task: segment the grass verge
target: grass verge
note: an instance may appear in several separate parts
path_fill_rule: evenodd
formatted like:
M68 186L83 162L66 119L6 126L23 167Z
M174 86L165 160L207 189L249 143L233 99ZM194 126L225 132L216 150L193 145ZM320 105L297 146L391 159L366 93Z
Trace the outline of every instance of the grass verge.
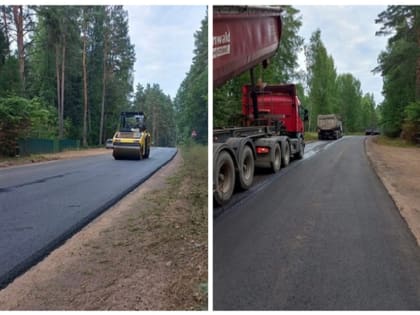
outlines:
M139 240L153 232L153 241L147 245L147 251L153 256L159 256L171 268L172 280L167 287L165 295L170 299L167 309L182 310L200 310L207 309L208 261L208 199L207 146L197 145L180 147L180 152L183 160L180 169L173 175L166 180L166 187L160 190L152 191L145 199L141 201L142 209L138 216L130 219L130 223L133 228L132 233L138 234Z
M318 140L318 134L315 132L305 132L304 137L305 137L305 141L313 141Z
M99 150L104 150L102 148L91 147L93 148L71 149L67 149L60 152L53 153L33 154L27 156L23 156L9 157L0 156L0 168L5 167L36 163L41 162L51 161L69 158L72 157L80 157L87 156L91 154L95 154Z
M53 160L57 160L58 158L53 156L43 155L34 154L34 155L19 157L0 157L0 168L2 167L6 167L10 166L27 164L41 162Z
M373 141L378 144L383 145L391 146L396 147L401 147L408 148L412 147L412 148L416 147L416 145L408 142L405 140L398 137L399 138L390 138L383 135L379 135L374 138Z

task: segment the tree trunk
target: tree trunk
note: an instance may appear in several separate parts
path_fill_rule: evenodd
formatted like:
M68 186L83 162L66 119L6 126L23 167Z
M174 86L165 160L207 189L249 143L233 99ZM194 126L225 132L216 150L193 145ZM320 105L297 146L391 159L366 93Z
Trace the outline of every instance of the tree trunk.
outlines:
M61 70L61 99L60 97L61 105L60 110L61 110L60 114L61 118L61 122L62 122L60 131L59 132L59 138L62 139L64 135L64 90L65 84L64 86L65 80L65 60L66 46L66 42L65 35L63 35L62 51Z
M2 6L2 14L4 26L5 37L7 48L7 55L10 55L10 47L9 36L8 23L6 10L6 6Z
M62 123L61 110L61 98L60 85L61 87L60 80L60 62L59 55L60 51L59 46L57 43L55 47L56 49L56 73L57 93L57 108L58 118L59 130L59 134L62 129L63 121Z
M156 123L157 119L156 118L157 115L156 110L156 104L152 104L153 108L153 112L152 129L152 136L154 140L155 145L158 146L159 144L157 132Z
M88 109L87 88L87 84L86 53L86 27L85 30L83 38L83 61L82 59L83 65L83 86L84 94L83 92L84 98L84 102L83 121L83 146L87 146L88 145L87 140L87 115Z
M415 92L415 99L416 101L420 101L420 52L417 53L416 66L416 73ZM420 10L419 8L415 8L415 27L416 35L417 47L420 51Z
M108 51L107 53L108 45L108 37L107 32L105 32L104 37L104 41L103 62L103 67L102 88L102 92L101 109L100 120L99 141L99 145L103 145L103 135L104 117L104 113L106 90L106 80L107 66L106 68L107 59Z
M19 72L21 87L21 91L22 95L24 93L25 85L25 77L24 73L25 69L25 62L24 45L23 22L23 10L22 6L13 6L13 12L14 20L16 28L17 44L18 52L19 68Z

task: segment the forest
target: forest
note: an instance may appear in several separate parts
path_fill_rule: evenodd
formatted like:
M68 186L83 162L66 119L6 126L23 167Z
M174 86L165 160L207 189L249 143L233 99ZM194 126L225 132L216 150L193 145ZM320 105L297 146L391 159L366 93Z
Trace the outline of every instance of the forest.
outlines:
M192 129L198 129L197 141L207 143L207 132L202 126L207 126L207 16L203 19L201 27L191 39L195 41L194 57L189 71L180 87L175 99L164 93L157 82L151 82L144 86L139 84L133 89L133 67L137 57L128 33L128 13L122 5L102 6L0 6L0 155L14 155L17 140L29 138L62 139L78 139L83 147L103 145L106 139L112 137L117 128L121 111L144 111L147 118L147 126L153 136L152 143L157 146L173 146L190 138Z
M362 91L360 80L350 73L337 73L333 56L329 54L322 40L321 29L314 30L308 42L298 35L303 22L298 10L291 6L282 6L283 10L282 16L283 24L282 36L279 50L272 59L268 68L263 71L260 67L256 72L264 82L274 83L279 82L296 83L300 100L309 111L309 120L306 130L315 131L317 114L337 113L341 116L345 133L363 132L366 128L377 127L387 136L396 137L400 136L410 141L414 141L415 137L420 131L420 6L388 6L386 10L380 13L375 21L378 25L376 36L389 36L386 49L378 57L377 65L371 72L382 74L383 80L383 91L384 99L381 104L376 104L372 93ZM240 100L241 86L250 82L249 74L245 73L214 90L214 127L232 126L241 114ZM306 67L304 71L298 71L298 51L305 51Z

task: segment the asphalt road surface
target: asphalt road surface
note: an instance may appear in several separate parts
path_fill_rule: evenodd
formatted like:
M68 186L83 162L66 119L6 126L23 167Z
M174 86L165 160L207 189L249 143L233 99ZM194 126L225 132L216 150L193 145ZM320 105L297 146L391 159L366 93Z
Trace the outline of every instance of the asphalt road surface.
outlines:
M168 148L152 147L149 160L114 160L110 149L110 154L70 160L64 160L4 169L0 170L0 289L21 273L38 261L73 234L149 177L162 166L172 159L176 152L176 148Z
M315 151L310 150L305 160L292 163L261 189L238 202L214 220L214 240L213 293L215 310L420 310L420 252L415 240L384 187L372 169L364 151L364 137L345 137L337 141L325 142L321 147L318 142L312 145L322 149Z
M257 168L254 173L253 184L250 189L244 191L244 190L237 189L232 196L228 204L223 206L218 206L213 209L213 216L217 217L225 212L224 211L228 210L234 205L253 195L257 192L270 184L274 180L279 176L283 176L285 172L289 171L290 166L286 169L282 169L280 173L274 175L270 169L266 168ZM308 159L317 153L325 149L334 144L333 142L325 141L317 141L306 144L305 149L305 154L303 159Z

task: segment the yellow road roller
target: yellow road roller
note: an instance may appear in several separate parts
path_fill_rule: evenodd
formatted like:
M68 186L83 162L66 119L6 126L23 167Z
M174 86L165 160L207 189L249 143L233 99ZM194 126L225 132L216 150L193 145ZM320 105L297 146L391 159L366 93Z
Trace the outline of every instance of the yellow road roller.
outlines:
M149 132L147 131L145 121L145 116L143 112L121 112L120 117L120 122L118 130L114 135L112 142L113 144L113 156L115 160L126 159L144 159L149 158L150 153L151 137Z

